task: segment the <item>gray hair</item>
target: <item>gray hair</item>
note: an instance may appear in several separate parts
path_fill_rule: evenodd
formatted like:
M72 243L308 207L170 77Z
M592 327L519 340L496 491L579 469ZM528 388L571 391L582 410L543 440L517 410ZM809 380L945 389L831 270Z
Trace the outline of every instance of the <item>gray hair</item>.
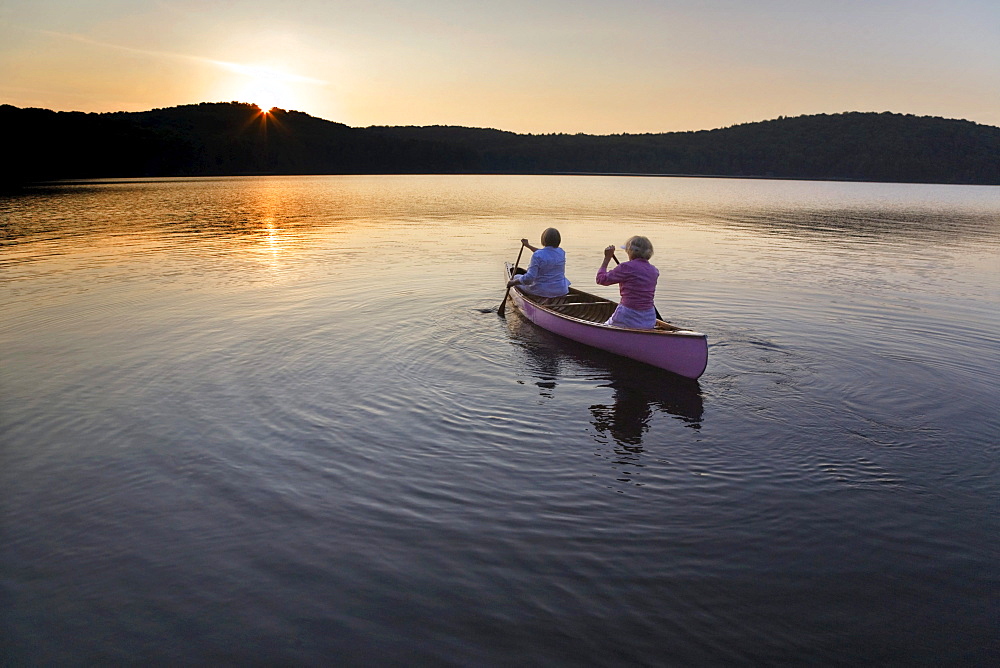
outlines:
M631 255L648 260L653 256L653 248L652 244L648 238L644 236L631 236L626 242L624 246L626 251L631 251Z

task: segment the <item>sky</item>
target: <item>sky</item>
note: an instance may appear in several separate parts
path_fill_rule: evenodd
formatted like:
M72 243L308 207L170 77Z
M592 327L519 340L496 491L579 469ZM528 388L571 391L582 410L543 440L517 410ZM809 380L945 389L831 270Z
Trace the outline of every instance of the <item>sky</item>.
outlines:
M0 0L0 104L91 112L136 111L202 102L241 101L299 111L355 127L375 125L462 125L536 134L557 133L616 134L710 129L786 116L853 111L880 111L963 119L1000 127L1000 0L492 0L484 3L455 0L159 0Z

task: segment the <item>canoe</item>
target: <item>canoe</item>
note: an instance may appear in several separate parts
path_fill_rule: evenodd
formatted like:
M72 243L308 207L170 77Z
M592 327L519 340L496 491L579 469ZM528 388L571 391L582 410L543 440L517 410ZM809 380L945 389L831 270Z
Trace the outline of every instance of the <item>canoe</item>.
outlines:
M603 324L615 310L617 302L572 288L565 297L541 298L529 295L515 285L509 291L509 297L518 310L530 321L546 330L574 341L658 367L691 379L698 379L706 369L708 357L707 335L680 328L658 319L654 329L631 329L607 326ZM505 263L505 283L513 274L513 264Z

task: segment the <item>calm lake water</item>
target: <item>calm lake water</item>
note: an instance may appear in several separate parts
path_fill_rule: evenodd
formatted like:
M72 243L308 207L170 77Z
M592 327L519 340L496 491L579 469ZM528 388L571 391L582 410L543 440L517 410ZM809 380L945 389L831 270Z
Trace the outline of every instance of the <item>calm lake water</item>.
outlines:
M177 179L66 184L1 198L0 449L2 661L6 664L491 665L992 664L999 662L1000 560L1000 188L743 180L604 177L380 176ZM503 262L550 225L562 230L569 280L584 290L615 297L616 289L593 284L603 247L639 233L652 238L661 275L656 304L666 319L709 335L710 365L697 383L560 340L521 319L512 307L500 319Z

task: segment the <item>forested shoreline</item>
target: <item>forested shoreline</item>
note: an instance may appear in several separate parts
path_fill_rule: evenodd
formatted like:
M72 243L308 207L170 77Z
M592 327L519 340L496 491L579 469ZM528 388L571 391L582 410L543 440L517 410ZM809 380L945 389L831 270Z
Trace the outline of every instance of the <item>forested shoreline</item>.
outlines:
M295 111L275 109L263 114L255 105L237 102L196 104L142 112L86 113L0 106L0 119L8 136L8 156L3 168L4 185L68 179L265 174L374 174L447 173L534 174L577 173L648 174L958 184L1000 185L1000 128L965 121L891 113L851 112L782 118L705 131L650 134L521 134L493 129L448 126L355 128Z

